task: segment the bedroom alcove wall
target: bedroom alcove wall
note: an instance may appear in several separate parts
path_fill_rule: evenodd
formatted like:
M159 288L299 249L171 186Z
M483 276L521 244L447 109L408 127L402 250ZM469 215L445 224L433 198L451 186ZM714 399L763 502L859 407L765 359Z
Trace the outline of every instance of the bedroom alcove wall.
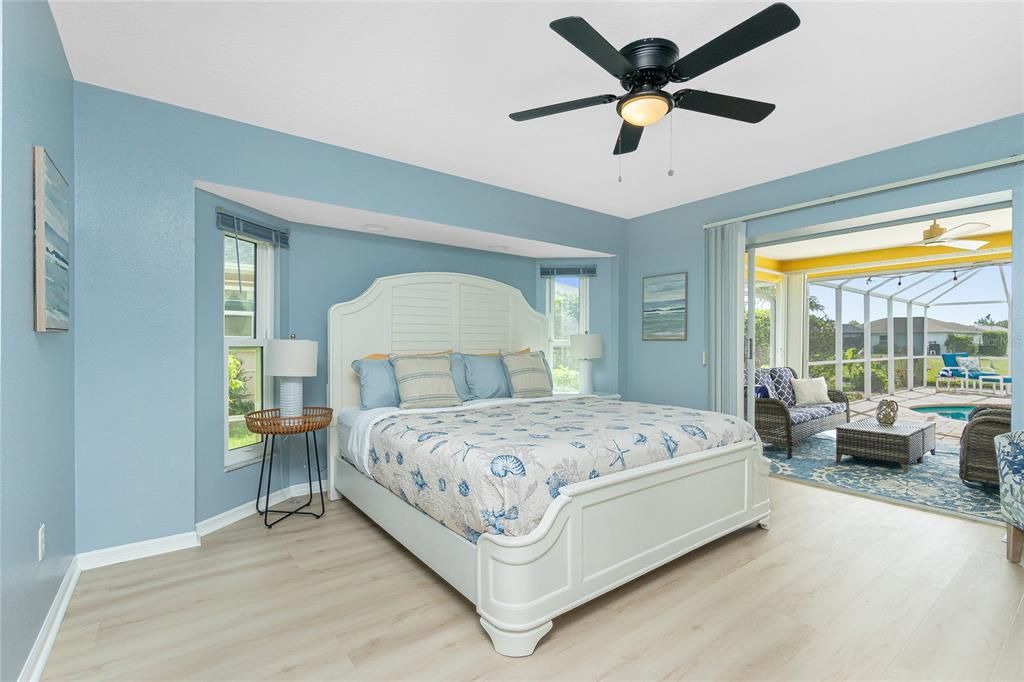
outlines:
M199 514L236 506L229 495L208 505L197 498L197 371L197 358L196 181L200 180L599 251L617 256L610 267L624 280L626 239L623 219L77 82L74 87L76 157L80 160L76 182L77 241L76 302L78 314L76 357L76 388L77 551L86 551L191 531ZM298 273L297 254L303 247L305 229L296 225L297 240L290 256L292 271ZM342 273L359 260L346 253L334 266ZM624 382L625 364L621 363L611 391ZM140 401L140 386L153 382L158 385ZM120 415L113 429L103 419L110 412ZM326 311L308 317L325 325ZM624 305L620 287L611 306ZM331 304L347 296L340 291Z
M1024 115L1016 115L813 170L629 220L627 316L630 336L624 357L629 369L625 390L632 399L704 407L707 403L707 369L702 367L704 304L703 228L705 224L810 200L1024 153ZM763 219L748 221L748 237L762 237L835 220L964 197L1009 190L1013 192L1014 291L1024 289L1024 168L1017 164ZM690 271L690 341L678 343L640 341L640 289L643 275L680 270ZM1024 375L1024 334L1015 332L1012 340L1014 351L1014 374ZM1014 300L1014 330L1024 329L1024 296ZM1024 425L1024 392L1018 391L1014 398L1016 424ZM671 367L680 380L665 381L665 367ZM742 157L740 149L725 156Z
M519 288L530 305L540 309L541 303L536 297L537 264L535 259L386 237L316 225L286 223L244 206L197 190L197 289L196 518L201 520L254 499L259 466L251 466L225 473L219 456L223 440L220 416L220 369L222 361L218 348L222 338L220 302L220 241L224 232L217 230L212 217L218 206L240 216L291 229L290 248L281 250L278 259L279 314L277 335L283 338L294 332L297 338L318 341L317 376L305 381L305 396L308 404L326 404L328 362L327 357L327 309L333 304L359 296L381 275L432 270L475 274ZM305 449L301 439L291 437L283 442L285 471L275 471L276 487L306 481ZM327 446L327 432L320 433L318 443ZM322 451L321 465L326 471L327 461ZM200 253L213 256L201 262Z
M4 2L0 5L0 48L2 52L2 90L0 198L0 310L0 559L0 680L16 680L75 552L74 377L78 311L73 293L71 333L35 333L33 323L33 192L32 145L44 145L74 191L75 165L72 77L48 3ZM46 523L46 556L37 562L37 530L41 523ZM73 232L71 249L78 256Z
M240 217L290 230L290 249L280 249L276 260L278 337L287 337L289 333L319 342L318 376L304 381L307 404L326 404L327 354L326 311L332 304L359 296L375 278L399 273L432 270L479 275L516 286L535 309L542 309L542 300L537 297L537 263L534 259L302 224L290 223L198 189L196 193L196 519L202 520L254 499L260 466L250 466L225 473L222 460L223 428L221 417L222 326L221 293L223 233L215 227L215 211L219 206ZM305 450L301 438L284 440L283 470L274 469L275 489L306 480ZM321 432L319 444L326 447L326 432ZM321 452L321 465L326 470L326 460ZM607 291L600 298L607 301Z

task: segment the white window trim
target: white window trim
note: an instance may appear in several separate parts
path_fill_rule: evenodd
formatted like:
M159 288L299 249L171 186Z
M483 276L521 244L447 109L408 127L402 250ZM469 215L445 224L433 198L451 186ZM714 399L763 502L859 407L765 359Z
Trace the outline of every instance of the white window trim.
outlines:
M548 363L553 362L555 348L564 348L570 346L570 339L554 339L554 318L553 313L554 309L555 277L548 277L546 281L546 314L548 321L548 334L549 346L547 350ZM589 283L590 277L579 277L580 284L579 289L580 304L579 309L579 333L589 333ZM560 391L556 393L567 395L578 394L578 391Z
M228 349L233 346L261 347L265 353L269 340L273 338L276 325L276 296L274 267L275 263L273 246L263 242L256 242L256 322L255 337L224 337L222 364L223 446L225 472L251 465L263 458L263 441L241 448L229 449L228 381L227 375ZM268 409L274 406L273 378L264 372L262 385L263 389L263 406L257 409ZM267 367L264 355L263 368Z

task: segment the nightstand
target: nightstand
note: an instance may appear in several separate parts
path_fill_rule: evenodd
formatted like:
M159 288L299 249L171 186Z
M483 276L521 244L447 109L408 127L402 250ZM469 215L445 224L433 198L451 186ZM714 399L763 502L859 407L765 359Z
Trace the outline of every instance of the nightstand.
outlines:
M333 417L333 409L324 407L303 407L303 415L291 417L280 417L280 409L271 409L251 412L245 415L246 424L249 431L263 435L264 449L256 501L257 512L263 515L265 527L270 528L291 515L296 514L311 516L318 519L324 515L325 509L319 458L315 432L330 425ZM270 509L271 480L276 436L296 435L301 433L305 436L307 467L309 483L309 497L306 503L296 509L287 512ZM321 512L302 511L310 506L313 499L312 470L309 443L312 435L320 497ZM263 509L260 509L259 501L262 494L264 470L266 473L266 490ZM269 522L270 513L283 515L273 522ZM269 445L269 467L267 462Z

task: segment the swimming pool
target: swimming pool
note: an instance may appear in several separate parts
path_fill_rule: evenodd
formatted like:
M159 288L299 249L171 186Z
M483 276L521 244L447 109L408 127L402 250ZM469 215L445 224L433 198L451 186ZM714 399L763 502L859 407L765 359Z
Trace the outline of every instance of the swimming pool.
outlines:
M914 411L925 414L935 414L945 418L963 421L968 421L970 413L974 409L975 405L943 405L941 406L933 406L915 407L909 408Z

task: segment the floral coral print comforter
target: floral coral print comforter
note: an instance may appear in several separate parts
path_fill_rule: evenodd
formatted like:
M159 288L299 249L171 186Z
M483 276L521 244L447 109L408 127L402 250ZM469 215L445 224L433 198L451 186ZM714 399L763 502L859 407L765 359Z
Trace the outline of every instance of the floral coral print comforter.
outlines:
M486 406L390 414L370 426L367 472L373 479L436 520L475 543L481 534L526 535L539 524L544 512L563 487L578 481L611 475L632 468L738 442L758 440L752 425L731 415L685 408L621 401L591 396L557 401L514 401Z

